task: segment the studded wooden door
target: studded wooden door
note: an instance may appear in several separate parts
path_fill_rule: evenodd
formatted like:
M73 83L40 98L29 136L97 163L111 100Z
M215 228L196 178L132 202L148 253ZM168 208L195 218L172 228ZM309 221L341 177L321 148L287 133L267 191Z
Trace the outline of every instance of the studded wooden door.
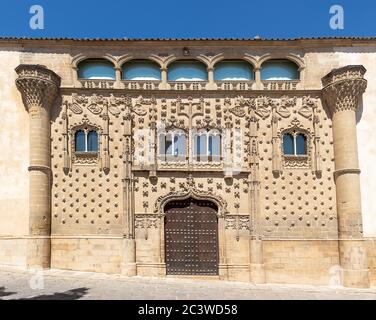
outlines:
M169 202L165 208L165 246L167 275L218 275L218 237L217 208L214 203L207 201L201 201L193 199Z

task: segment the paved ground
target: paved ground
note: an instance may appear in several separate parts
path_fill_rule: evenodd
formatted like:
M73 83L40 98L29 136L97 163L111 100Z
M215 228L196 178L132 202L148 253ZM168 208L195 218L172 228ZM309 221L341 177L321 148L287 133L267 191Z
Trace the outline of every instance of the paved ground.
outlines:
M131 278L122 277L117 275L108 275L93 273L52 270L31 272L17 269L0 268L0 300L17 299L31 299L35 300L48 299L63 300L86 299L128 299L151 300L155 299L184 300L188 299L197 300L201 299L214 300L226 300L237 299L241 300L256 299L270 299L274 300L289 299L360 299L376 300L376 288L364 290L337 288L306 286L266 285L254 285L247 283L227 282L215 280L167 279L137 277Z

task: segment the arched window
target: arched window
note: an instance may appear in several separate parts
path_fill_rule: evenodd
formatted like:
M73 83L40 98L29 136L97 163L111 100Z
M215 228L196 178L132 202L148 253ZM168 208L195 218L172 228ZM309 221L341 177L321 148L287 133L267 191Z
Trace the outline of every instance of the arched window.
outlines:
M205 65L201 62L192 60L193 61L177 61L172 63L168 68L168 81L207 81L208 79L207 69Z
M248 62L244 61L234 61L227 60L219 62L215 65L214 70L214 81L247 81L254 80L254 73L253 68Z
M186 160L186 136L184 131L180 130L173 130L175 131L170 131L166 133L161 133L159 136L159 149L160 159L164 161L182 161Z
M153 80L157 81L161 80L161 73L160 68L155 62L147 60L133 60L125 63L122 67L122 80Z
M83 61L78 64L78 79L98 79L111 80L115 80L115 70L113 64L109 61L102 59L88 59Z
M306 145L306 137L302 134L297 134L296 137L296 155L305 155L307 154Z
M295 132L291 132L293 133L287 133L283 135L283 149L284 155L289 156L306 156L307 154L307 139L305 135L301 133Z
M97 152L98 150L98 135L96 131L89 131L87 135L87 151L90 152Z
M261 71L261 80L299 80L300 77L299 72L299 67L293 62L289 60L281 60L273 59L267 61L262 64Z
M283 139L283 146L284 154L287 155L294 155L294 139L293 135L289 134L284 134Z
M197 161L220 161L221 157L221 136L219 132L215 130L208 131L206 130L199 130L194 136L194 147L193 151L194 156Z
M96 131L95 130L91 130L83 129L85 130L80 130L75 133L75 151L79 153L97 153L98 151L98 135Z
M85 143L86 137L85 132L81 130L80 130L76 132L75 137L75 151L78 152L85 152L86 148L86 141Z

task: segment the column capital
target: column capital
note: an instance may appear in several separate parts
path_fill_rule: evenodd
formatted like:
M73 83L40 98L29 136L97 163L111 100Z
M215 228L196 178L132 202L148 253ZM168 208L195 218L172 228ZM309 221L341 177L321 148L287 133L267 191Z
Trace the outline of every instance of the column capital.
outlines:
M322 82L324 87L322 90L323 97L327 104L332 114L336 113L340 111L349 110L356 111L359 101L367 86L367 80L364 79L364 75L367 69L360 65L350 65L344 67L332 70L329 74L322 78Z
M21 93L24 101L25 106L28 111L33 107L41 107L48 108L53 103L57 96L60 87L61 79L57 74L41 65L32 65L20 64L15 70L19 76L16 80L16 86Z

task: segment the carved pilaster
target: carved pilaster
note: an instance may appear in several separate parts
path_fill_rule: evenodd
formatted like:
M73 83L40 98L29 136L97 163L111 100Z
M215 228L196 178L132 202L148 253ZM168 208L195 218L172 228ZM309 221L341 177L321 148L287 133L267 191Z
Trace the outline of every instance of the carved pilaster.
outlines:
M257 238L258 234L257 222L259 209L259 183L260 185L259 176L259 158L258 143L257 128L258 122L253 110L252 108L249 120L249 136L250 134L249 157L250 173L248 179L248 183L250 210L250 228L251 238Z
M134 213L133 206L134 208L133 193L133 186L132 159L132 115L129 111L124 118L124 156L123 154L124 162L124 217L124 221L125 227L124 234L126 238L134 238L134 219L133 215Z
M323 78L323 96L332 115L333 129L333 138L335 165L335 173L337 208L340 260L343 277L343 285L351 287L370 287L366 249L363 239L360 186L356 124L356 111L362 95L366 89L367 81L363 78L366 71L363 66L347 66L333 71Z
M60 77L52 71L40 65L21 65L16 68L18 76L16 80L16 85L21 93L25 107L28 110L30 118L30 132L29 136L30 142L29 189L29 231L30 239L28 240L27 257L27 266L32 268L36 266L46 268L50 267L50 241L51 219L50 196L50 177L51 173L50 162L51 157L50 150L50 109L58 94L60 83Z
M156 178L157 176L157 124L156 126L157 116L156 101L153 97L151 100L150 117L150 145L149 145L151 161L150 160L151 166L151 168L149 172L149 177L152 178Z
M110 170L110 165L109 144L109 120L108 109L108 105L109 104L105 103L104 110L104 112L101 117L102 117L103 121L103 133L102 131L103 142L102 140L103 146L102 168L105 172Z
M265 283L265 271L263 261L263 251L260 226L260 182L259 165L258 132L258 122L253 107L250 111L249 126L250 143L249 158L251 172L248 177L249 202L250 204L249 208L250 212L250 240L249 244L250 256L250 281L254 283Z
M226 179L234 177L233 176L232 167L232 163L231 142L231 132L232 124L230 112L231 103L229 99L225 99L225 125L226 131L225 129L224 144L224 165L225 177Z
M63 111L62 115L63 123L63 155L64 165L63 169L69 172L71 169L71 161L69 153L69 149L68 126L68 103L66 100L63 104Z
M313 110L313 117L314 137L315 156L314 159L314 168L315 172L319 174L322 172L321 163L320 140L321 142L320 132L320 128L319 124L320 122L319 118L317 114L317 107L318 106L314 105Z
M124 226L124 241L122 267L122 274L129 276L134 276L137 274L136 263L136 253L135 230L135 219L134 214L135 210L134 197L134 182L132 168L133 161L132 122L133 117L132 115L130 106L128 106L126 114L123 119L124 123L124 149L123 153L124 165L123 187L124 192L123 194Z
M281 172L281 156L280 139L278 133L278 122L277 109L275 105L273 105L272 108L272 120L271 118L272 124L272 169L274 174L278 176Z

